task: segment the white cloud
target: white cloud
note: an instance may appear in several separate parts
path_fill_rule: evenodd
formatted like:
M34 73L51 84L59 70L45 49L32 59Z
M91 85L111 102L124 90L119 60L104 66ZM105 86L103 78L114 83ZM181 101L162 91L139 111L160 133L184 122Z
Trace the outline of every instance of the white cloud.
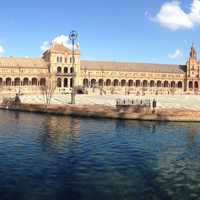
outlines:
M200 0L192 0L192 2L190 6L190 10L187 14L181 7L181 5L180 1L177 1L175 0L171 2L167 2L162 5L160 10L158 14L154 17L153 16L153 20L157 22L162 26L174 31L180 29L190 29L194 27L195 25L199 25L200 23Z
M168 55L169 58L173 60L176 59L181 58L183 55L182 51L179 49L178 49L173 53Z
M41 47L40 46L41 51L45 51L50 48L53 44L58 43L58 44L62 44L67 47L70 48L72 48L72 44L71 46L69 38L67 35L62 35L64 34L60 35L54 38L53 40L49 41L44 41Z
M3 47L3 46L0 45L0 54L3 54L5 51Z
M52 43L65 44L63 45L67 46L69 45L69 41L70 41L68 36L63 35L59 35L61 36L58 36L52 40Z

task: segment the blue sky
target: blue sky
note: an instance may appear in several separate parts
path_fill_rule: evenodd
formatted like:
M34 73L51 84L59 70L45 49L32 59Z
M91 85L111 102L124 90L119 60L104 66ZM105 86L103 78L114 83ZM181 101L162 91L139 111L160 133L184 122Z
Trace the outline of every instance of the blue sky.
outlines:
M73 28L79 32L79 40L81 48L82 59L122 61L144 62L165 63L175 63L184 64L188 56L191 43L195 42L198 51L200 44L200 25L198 21L200 21L200 4L199 0L166 1L167 0L142 0L138 1L132 0L75 0L77 1L61 0L54 1L46 0L21 0L15 1L11 0L1 1L0 24L0 45L5 50L0 55L7 56L21 56L40 57L42 53L41 48L43 42L52 40L61 35L67 35Z

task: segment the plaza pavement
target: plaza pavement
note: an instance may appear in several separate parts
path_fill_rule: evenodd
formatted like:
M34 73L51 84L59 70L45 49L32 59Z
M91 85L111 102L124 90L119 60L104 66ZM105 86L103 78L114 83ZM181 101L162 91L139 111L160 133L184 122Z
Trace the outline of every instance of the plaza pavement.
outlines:
M152 101L154 98L157 102L157 107L167 109L184 109L195 110L195 111L199 110L200 112L200 96L196 95L175 95L157 96L159 95L153 96L143 96L127 95L129 96L121 95L76 95L76 104L83 105L96 105L94 104L100 105L115 106L116 102L116 99L120 98L121 99L128 99L135 100L133 99L145 100L147 99ZM20 96L22 102L25 103L36 103L41 104L45 103L43 95L24 95ZM70 103L71 96L69 95L56 95L51 99L51 104L66 104Z

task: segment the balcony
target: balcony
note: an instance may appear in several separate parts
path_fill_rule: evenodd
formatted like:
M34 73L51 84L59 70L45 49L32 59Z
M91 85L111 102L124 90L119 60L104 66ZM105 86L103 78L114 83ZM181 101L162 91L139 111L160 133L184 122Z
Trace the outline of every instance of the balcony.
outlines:
M71 73L66 73L58 72L57 71L56 76L63 76L72 77L76 76L76 73L75 72Z

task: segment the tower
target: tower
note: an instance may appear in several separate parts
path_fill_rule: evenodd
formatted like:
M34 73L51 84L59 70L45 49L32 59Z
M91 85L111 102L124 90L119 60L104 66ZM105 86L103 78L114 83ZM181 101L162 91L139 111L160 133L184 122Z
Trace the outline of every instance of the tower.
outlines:
M191 48L189 58L187 62L187 90L192 92L200 90L199 89L199 85L200 71L199 64L200 64L197 59L197 54L194 43L193 43Z
M48 63L49 67L49 71L51 75L55 76L55 77L57 81L57 88L61 90L60 91L64 89L67 91L74 86L78 86L80 83L79 84L80 70L80 49L76 47L74 54L74 59L72 55L72 50L61 43L55 43L53 44L52 44L51 48L44 52L43 55L43 59ZM76 78L74 78L74 74L76 74ZM74 65L73 62L73 58L74 60Z

